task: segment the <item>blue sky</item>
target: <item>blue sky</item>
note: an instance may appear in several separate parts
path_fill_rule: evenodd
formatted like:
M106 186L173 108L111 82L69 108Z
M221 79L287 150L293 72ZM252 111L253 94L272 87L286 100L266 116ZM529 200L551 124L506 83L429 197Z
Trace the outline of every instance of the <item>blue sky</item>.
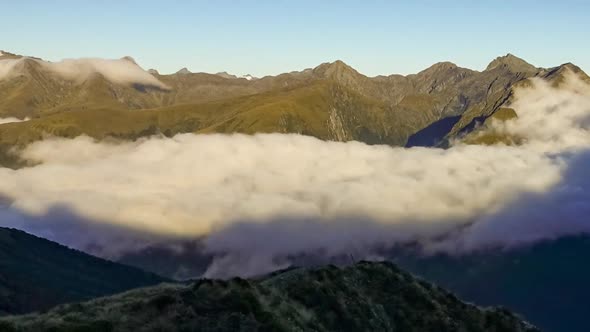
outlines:
M548 67L571 61L590 71L590 1L499 0L495 1L347 1L227 0L207 1L151 1L119 0L90 1L72 0L39 1L19 0L0 4L0 49L52 60L80 57L118 58L130 54L145 68L155 68L167 74L186 66L192 71L214 72L223 71L260 76L313 67L323 62L341 59L366 75L414 73L436 62L451 61L461 66L481 70L496 56L512 53L538 66Z

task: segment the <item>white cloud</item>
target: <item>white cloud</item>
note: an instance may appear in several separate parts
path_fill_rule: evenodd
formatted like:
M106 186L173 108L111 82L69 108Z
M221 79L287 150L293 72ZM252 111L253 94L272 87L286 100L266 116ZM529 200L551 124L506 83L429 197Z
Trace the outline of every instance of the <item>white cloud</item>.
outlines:
M80 137L74 140L58 139L33 143L21 154L28 159L43 163L37 166L16 171L1 170L0 176L10 180L0 184L0 191L17 198L13 206L34 213L43 213L54 204L65 204L83 215L155 232L200 235L206 234L235 220L246 219L263 221L279 215L288 215L333 219L341 216L362 215L386 223L415 219L422 223L436 222L440 218L461 220L502 206L522 192L546 190L559 181L561 168L558 160L515 147L494 147L492 153L482 153L489 148L477 146L462 146L447 150L389 148L385 146L370 146L360 143L325 142L305 136L276 134L251 136L241 135L201 135L185 134L171 138L152 138L133 143L114 144L98 143L87 137Z

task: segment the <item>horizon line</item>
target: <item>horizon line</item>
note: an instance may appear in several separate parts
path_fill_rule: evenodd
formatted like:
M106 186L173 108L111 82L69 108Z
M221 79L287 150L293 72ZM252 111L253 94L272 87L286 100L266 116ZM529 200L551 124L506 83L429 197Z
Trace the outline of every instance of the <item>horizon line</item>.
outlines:
M186 74L205 74L212 75L227 74L236 76L238 79L247 76L252 76L253 78L260 79L267 77L274 77L286 74L306 71L315 69L323 65L341 63L352 69L361 75L371 78L397 76L401 76L405 77L414 75L440 64L449 63L459 68L479 72L484 72L487 68L494 60L511 56L521 60L534 67L540 69L551 69L560 67L569 64L576 66L585 72L580 66L570 61L548 67L539 67L518 56L511 52L508 52L504 55L497 56L489 61L485 68L481 70L468 67L464 67L452 61L448 60L437 61L426 67L415 72L405 74L397 73L370 75L365 74L340 58L330 61L325 61L314 66L301 69L289 70L281 71L277 73L260 76L252 75L248 73L240 75L227 70L223 70L215 72L199 71L192 71L189 67L184 66L173 72L161 72L157 68L151 67L145 67L141 65L141 61L137 61L135 56L128 55L124 55L120 57L102 57L98 56L68 57L62 58L58 60L51 60L35 55L24 55L10 51L0 49L0 53L8 54L22 57L32 59L55 63L67 60L102 59L105 60L122 60L126 58L130 58L143 70L147 72L153 70L157 71L157 74L161 76L169 76L177 74L183 69L187 69L190 73ZM2 61L7 59L0 59Z

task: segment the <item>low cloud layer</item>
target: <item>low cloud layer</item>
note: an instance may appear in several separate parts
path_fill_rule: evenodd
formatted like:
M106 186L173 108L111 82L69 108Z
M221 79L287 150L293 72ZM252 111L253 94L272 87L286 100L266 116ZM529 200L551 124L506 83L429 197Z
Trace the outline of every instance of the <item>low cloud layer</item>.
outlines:
M89 79L92 75L99 74L103 76L108 80L114 83L127 85L132 84L141 84L166 89L167 87L156 78L139 66L131 58L115 59L83 58L84 59L68 59L57 62L51 62L30 58L21 58L19 59L8 59L0 60L0 81L4 79L8 79L24 73L25 69L25 61L33 61L41 66L42 69L57 75L61 78L79 83L81 83Z
M281 266L275 258L318 251L330 255L352 252L370 253L371 246L419 241L429 250L465 251L494 246L510 246L565 235L589 232L590 226L583 220L590 212L590 184L586 175L590 160L590 87L571 76L566 85L556 90L538 79L530 89L519 90L514 105L519 118L494 125L492 130L526 139L521 146L489 146L457 145L447 150L423 148L394 148L386 146L370 146L356 142L327 142L299 135L268 134L264 135L178 135L172 138L152 137L132 142L106 143L83 137L72 139L51 139L31 144L20 155L39 164L18 170L0 169L0 192L4 197L4 215L11 212L10 225L31 229L65 243L85 248L98 242L105 247L117 233L116 250L122 250L121 234L138 234L151 240L181 238L204 238L205 249L212 254L227 254L210 268L209 275L219 275L219 271L250 274ZM47 216L56 206L65 207L83 226L78 228L66 227ZM97 225L123 230L118 233L102 229L100 237L87 231ZM73 236L72 229L81 229L80 234Z

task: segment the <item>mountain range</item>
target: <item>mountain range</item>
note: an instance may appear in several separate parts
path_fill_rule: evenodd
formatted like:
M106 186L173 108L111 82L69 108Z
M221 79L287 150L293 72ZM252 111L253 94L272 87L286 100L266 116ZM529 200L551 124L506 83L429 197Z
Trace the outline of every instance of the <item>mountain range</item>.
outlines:
M538 68L511 54L495 58L483 72L466 69L449 62L438 63L416 74L367 77L341 61L322 64L314 68L257 79L237 79L226 73L210 74L182 70L172 75L159 75L156 70L143 71L130 56L104 64L82 60L54 63L4 52L0 58L5 74L0 74L0 117L30 118L29 121L5 124L0 127L0 163L14 167L19 164L7 152L11 147L23 145L50 135L72 137L84 134L100 139L107 137L130 139L157 134L171 136L180 133L295 133L313 136L324 140L345 141L355 140L371 144L387 144L395 146L444 146L448 140L464 136L490 117L509 114L505 107L512 97L514 86L526 83L526 78L537 77L559 84L567 71L575 72L584 80L590 79L581 69L570 63L548 69ZM83 77L72 77L71 72L74 66L88 73ZM126 73L125 80L115 79L113 71Z

